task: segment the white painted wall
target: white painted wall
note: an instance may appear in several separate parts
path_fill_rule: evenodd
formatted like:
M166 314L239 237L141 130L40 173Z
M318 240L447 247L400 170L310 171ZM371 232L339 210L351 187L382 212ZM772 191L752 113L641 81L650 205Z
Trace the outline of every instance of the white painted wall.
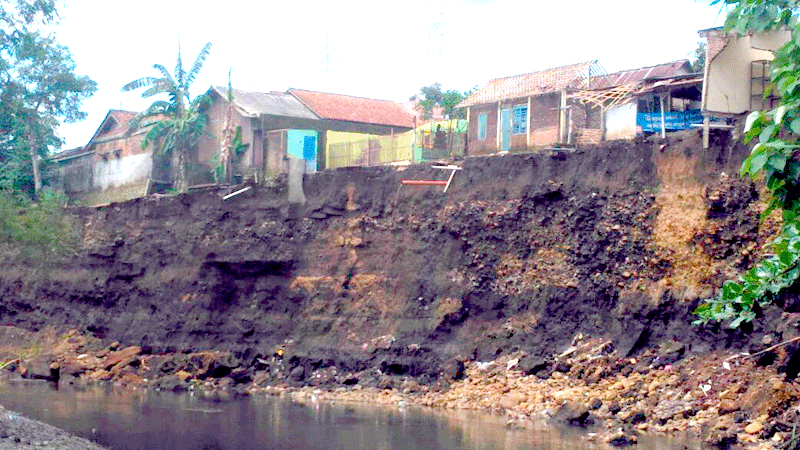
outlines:
M605 140L633 139L636 137L637 127L636 128L637 110L637 103L634 101L616 106L606 111L604 120L605 132Z
M143 153L117 158L112 154L108 155L108 159L104 161L101 157L95 162L93 176L93 183L95 187L103 190L124 185L143 181L149 177L152 166L152 152Z
M750 91L751 77L751 62L761 60L773 60L772 51L763 49L777 49L791 37L789 32L782 31L767 33L757 36L732 36L726 47L709 63L703 102L705 110L711 112L737 114L747 113L750 109L751 95Z

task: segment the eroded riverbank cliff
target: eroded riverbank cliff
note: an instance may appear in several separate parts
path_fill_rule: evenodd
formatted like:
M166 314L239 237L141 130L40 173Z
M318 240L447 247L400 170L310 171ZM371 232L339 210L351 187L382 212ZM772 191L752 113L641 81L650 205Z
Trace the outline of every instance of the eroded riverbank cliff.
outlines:
M669 371L678 364L721 352L756 352L797 335L797 319L789 302L764 311L764 317L744 331L729 331L718 325L692 326L692 310L729 278L741 272L764 252L761 246L776 229L775 219L758 222L762 207L756 187L735 175L746 150L722 137L704 152L696 131L672 134L666 141L613 142L579 151L464 159L447 193L439 187L401 186L400 179L437 179L446 175L428 165L342 169L305 176L305 206L287 205L285 184L262 185L224 201L219 190L150 198L74 211L83 223L83 249L71 262L36 270L7 262L0 270L0 324L35 331L50 326L78 330L61 340L64 352L50 357L65 376L129 382L172 376L172 387L227 379L225 385L310 385L388 387L440 392L494 359L523 378L588 380L598 387L620 375L655 373L647 388L687 383ZM767 353L775 357L760 362L778 376L793 379L799 369L792 344ZM709 390L689 386L681 391L681 416ZM766 418L755 410L731 423L744 425L757 418L763 423L784 413L786 407ZM715 441L729 440L741 431L732 426ZM532 401L527 397L509 400L509 410ZM583 400L595 399L608 406L595 391Z

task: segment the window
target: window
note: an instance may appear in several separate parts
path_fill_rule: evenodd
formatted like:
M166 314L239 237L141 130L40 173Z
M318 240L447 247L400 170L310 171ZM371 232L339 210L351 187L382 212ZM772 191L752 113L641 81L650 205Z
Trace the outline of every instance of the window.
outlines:
M520 105L513 108L513 117L512 130L513 134L527 134L527 126L528 118L527 116L528 110L527 106Z
M487 124L488 118L486 113L481 113L478 118L478 123L477 140L485 140L487 133Z

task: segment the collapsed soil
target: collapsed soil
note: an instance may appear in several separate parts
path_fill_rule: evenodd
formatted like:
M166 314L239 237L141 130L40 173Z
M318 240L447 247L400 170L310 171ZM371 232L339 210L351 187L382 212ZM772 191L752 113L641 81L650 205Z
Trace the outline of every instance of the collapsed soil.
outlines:
M607 440L629 444L638 432L665 433L688 430L718 444L758 442L778 446L796 419L789 405L797 396L793 382L800 364L794 357L796 342L765 353L770 357L726 359L743 351L754 353L798 335L791 299L763 311L762 317L744 330L729 330L718 324L692 326L696 304L765 253L762 246L780 225L776 220L758 221L763 205L756 186L733 175L747 149L718 134L711 149L703 150L697 131L672 134L666 141L615 142L578 151L465 159L450 188L401 186L400 179L438 179L447 175L429 165L341 169L305 176L305 205L288 205L281 179L223 201L224 189L182 195L149 197L121 204L73 210L83 223L84 243L80 256L62 264L33 269L8 260L0 269L0 322L9 326L0 349L14 372L30 376L151 386L167 389L203 388L213 396L267 390L319 389L374 402L384 397L443 406L507 410L516 425L541 414L592 423L614 433ZM778 386L768 401L746 401L747 396ZM34 331L24 346L8 336Z

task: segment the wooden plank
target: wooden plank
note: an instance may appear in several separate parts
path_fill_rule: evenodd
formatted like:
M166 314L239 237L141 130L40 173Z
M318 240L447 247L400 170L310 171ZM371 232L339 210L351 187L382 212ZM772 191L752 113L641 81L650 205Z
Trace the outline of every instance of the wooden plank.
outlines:
M430 185L443 186L447 186L448 181L444 180L416 180L402 179L400 184L407 185Z

